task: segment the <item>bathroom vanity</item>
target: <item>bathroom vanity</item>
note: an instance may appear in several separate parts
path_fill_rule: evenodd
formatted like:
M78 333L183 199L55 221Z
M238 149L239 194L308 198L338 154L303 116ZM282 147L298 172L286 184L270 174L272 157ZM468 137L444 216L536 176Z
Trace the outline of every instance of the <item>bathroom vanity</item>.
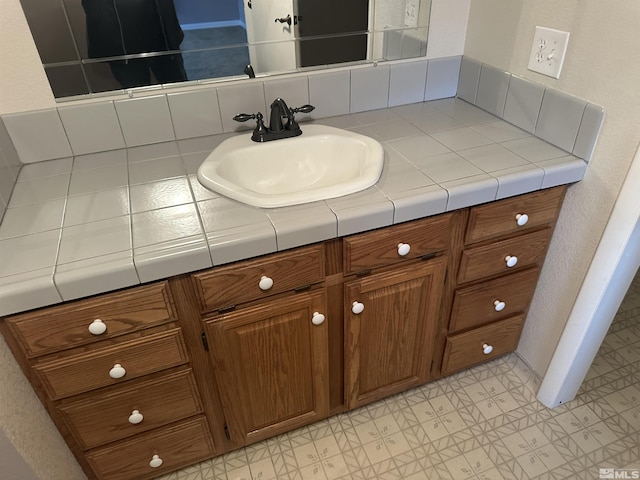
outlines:
M4 317L0 327L16 358L83 469L90 478L116 480L152 478L223 453L369 403L515 350L567 186L562 185L336 238L44 308Z

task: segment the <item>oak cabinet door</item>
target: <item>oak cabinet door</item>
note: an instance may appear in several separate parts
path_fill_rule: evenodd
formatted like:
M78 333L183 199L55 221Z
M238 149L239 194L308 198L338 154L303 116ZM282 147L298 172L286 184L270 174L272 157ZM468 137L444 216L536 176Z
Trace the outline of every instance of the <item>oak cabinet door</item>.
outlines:
M443 289L446 260L444 256L396 270L373 275L345 284L345 393L348 408L354 408L429 381L435 335Z
M204 322L221 396L228 429L232 442L238 445L252 443L329 416L328 363L328 322L332 320L324 317L326 302L324 290L313 292L299 293L213 318Z

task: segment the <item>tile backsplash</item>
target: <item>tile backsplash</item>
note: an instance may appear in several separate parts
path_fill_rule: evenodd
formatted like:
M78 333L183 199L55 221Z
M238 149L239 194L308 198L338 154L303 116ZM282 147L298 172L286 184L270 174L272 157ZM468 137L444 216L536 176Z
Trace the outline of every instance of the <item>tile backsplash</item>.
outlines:
M461 62L457 96L529 132L551 144L577 156L588 162L592 155L598 135L604 119L604 111L601 107L562 92L531 82L468 57L463 57Z
M4 122L0 118L0 223L3 218L22 165L7 131Z
M232 84L220 84L184 92L167 93L163 90L138 97L80 105L62 105L58 108L4 115L2 119L21 162L28 163L131 147L237 131L252 128L251 124L240 124L232 120L234 114L262 112L268 119L267 110L272 100L281 95L292 108L311 102L317 109L309 116L315 119L418 102L425 100L455 96L461 56L432 60L422 59L303 73L283 77L259 78Z
M280 95L294 108L310 102L317 108L310 114L299 114L299 119L312 118L317 119L457 96L531 133L553 145L589 161L604 117L604 111L594 104L526 80L470 58L457 56L427 60L423 58L415 60L302 73L283 77L261 78L230 84L221 84L189 91L168 93L162 90L139 97L81 105L62 105L55 109L4 115L0 124L1 168L9 173L0 176L0 213L4 212L21 164L134 147L142 147L159 143L233 132L253 128L253 121L243 125L233 121L234 114L263 112L267 118L269 103Z

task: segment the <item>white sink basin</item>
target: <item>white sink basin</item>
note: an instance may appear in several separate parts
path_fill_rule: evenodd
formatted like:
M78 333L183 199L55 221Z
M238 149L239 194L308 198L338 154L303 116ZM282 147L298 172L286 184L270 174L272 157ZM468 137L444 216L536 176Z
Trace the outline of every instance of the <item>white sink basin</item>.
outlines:
M205 187L217 193L256 207L271 208L305 203L350 194L367 188L377 182L383 169L384 152L380 143L369 137L341 129L320 125L302 125L303 132L300 136L261 143L253 142L249 133L227 139L214 149L198 170L198 180Z

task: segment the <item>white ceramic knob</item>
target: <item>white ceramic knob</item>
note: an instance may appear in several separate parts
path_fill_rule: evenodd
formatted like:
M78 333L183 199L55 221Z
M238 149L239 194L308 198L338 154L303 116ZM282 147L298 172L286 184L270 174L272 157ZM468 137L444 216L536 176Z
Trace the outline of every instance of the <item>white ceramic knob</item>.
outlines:
M157 468L161 466L163 464L163 460L156 454L155 456L154 454L149 464L149 466L153 468Z
M115 364L109 371L109 376L114 379L119 379L125 376L126 372L126 370L119 364Z
M318 312L314 312L312 316L312 323L317 326L317 325L321 325L325 320L325 315L322 314Z
M517 263L518 262L518 258L515 256L511 256L509 255L505 257L506 266L509 268L510 268L514 267Z
M529 219L527 214L517 214L515 217L516 221L518 226L523 226L527 224L528 220Z
M106 324L100 319L95 319L89 326L88 328L89 332L93 335L100 335L106 332L107 328Z
M499 312L503 310L506 306L506 303L502 301L498 300L495 300L494 303L494 307L495 311Z
M410 251L410 245L405 243L399 243L397 247L398 255L401 256L406 256Z
M259 282L259 288L264 291L268 290L272 288L274 283L272 279L270 277L266 276L262 276Z
M144 418L142 414L137 410L133 410L131 414L128 418L129 423L134 424L138 424L142 422Z
M487 355L491 353L493 350L493 346L490 345L485 343L482 347L483 349L483 354Z
M363 312L364 308L364 304L356 301L352 303L352 309L351 309L354 314L359 314Z

